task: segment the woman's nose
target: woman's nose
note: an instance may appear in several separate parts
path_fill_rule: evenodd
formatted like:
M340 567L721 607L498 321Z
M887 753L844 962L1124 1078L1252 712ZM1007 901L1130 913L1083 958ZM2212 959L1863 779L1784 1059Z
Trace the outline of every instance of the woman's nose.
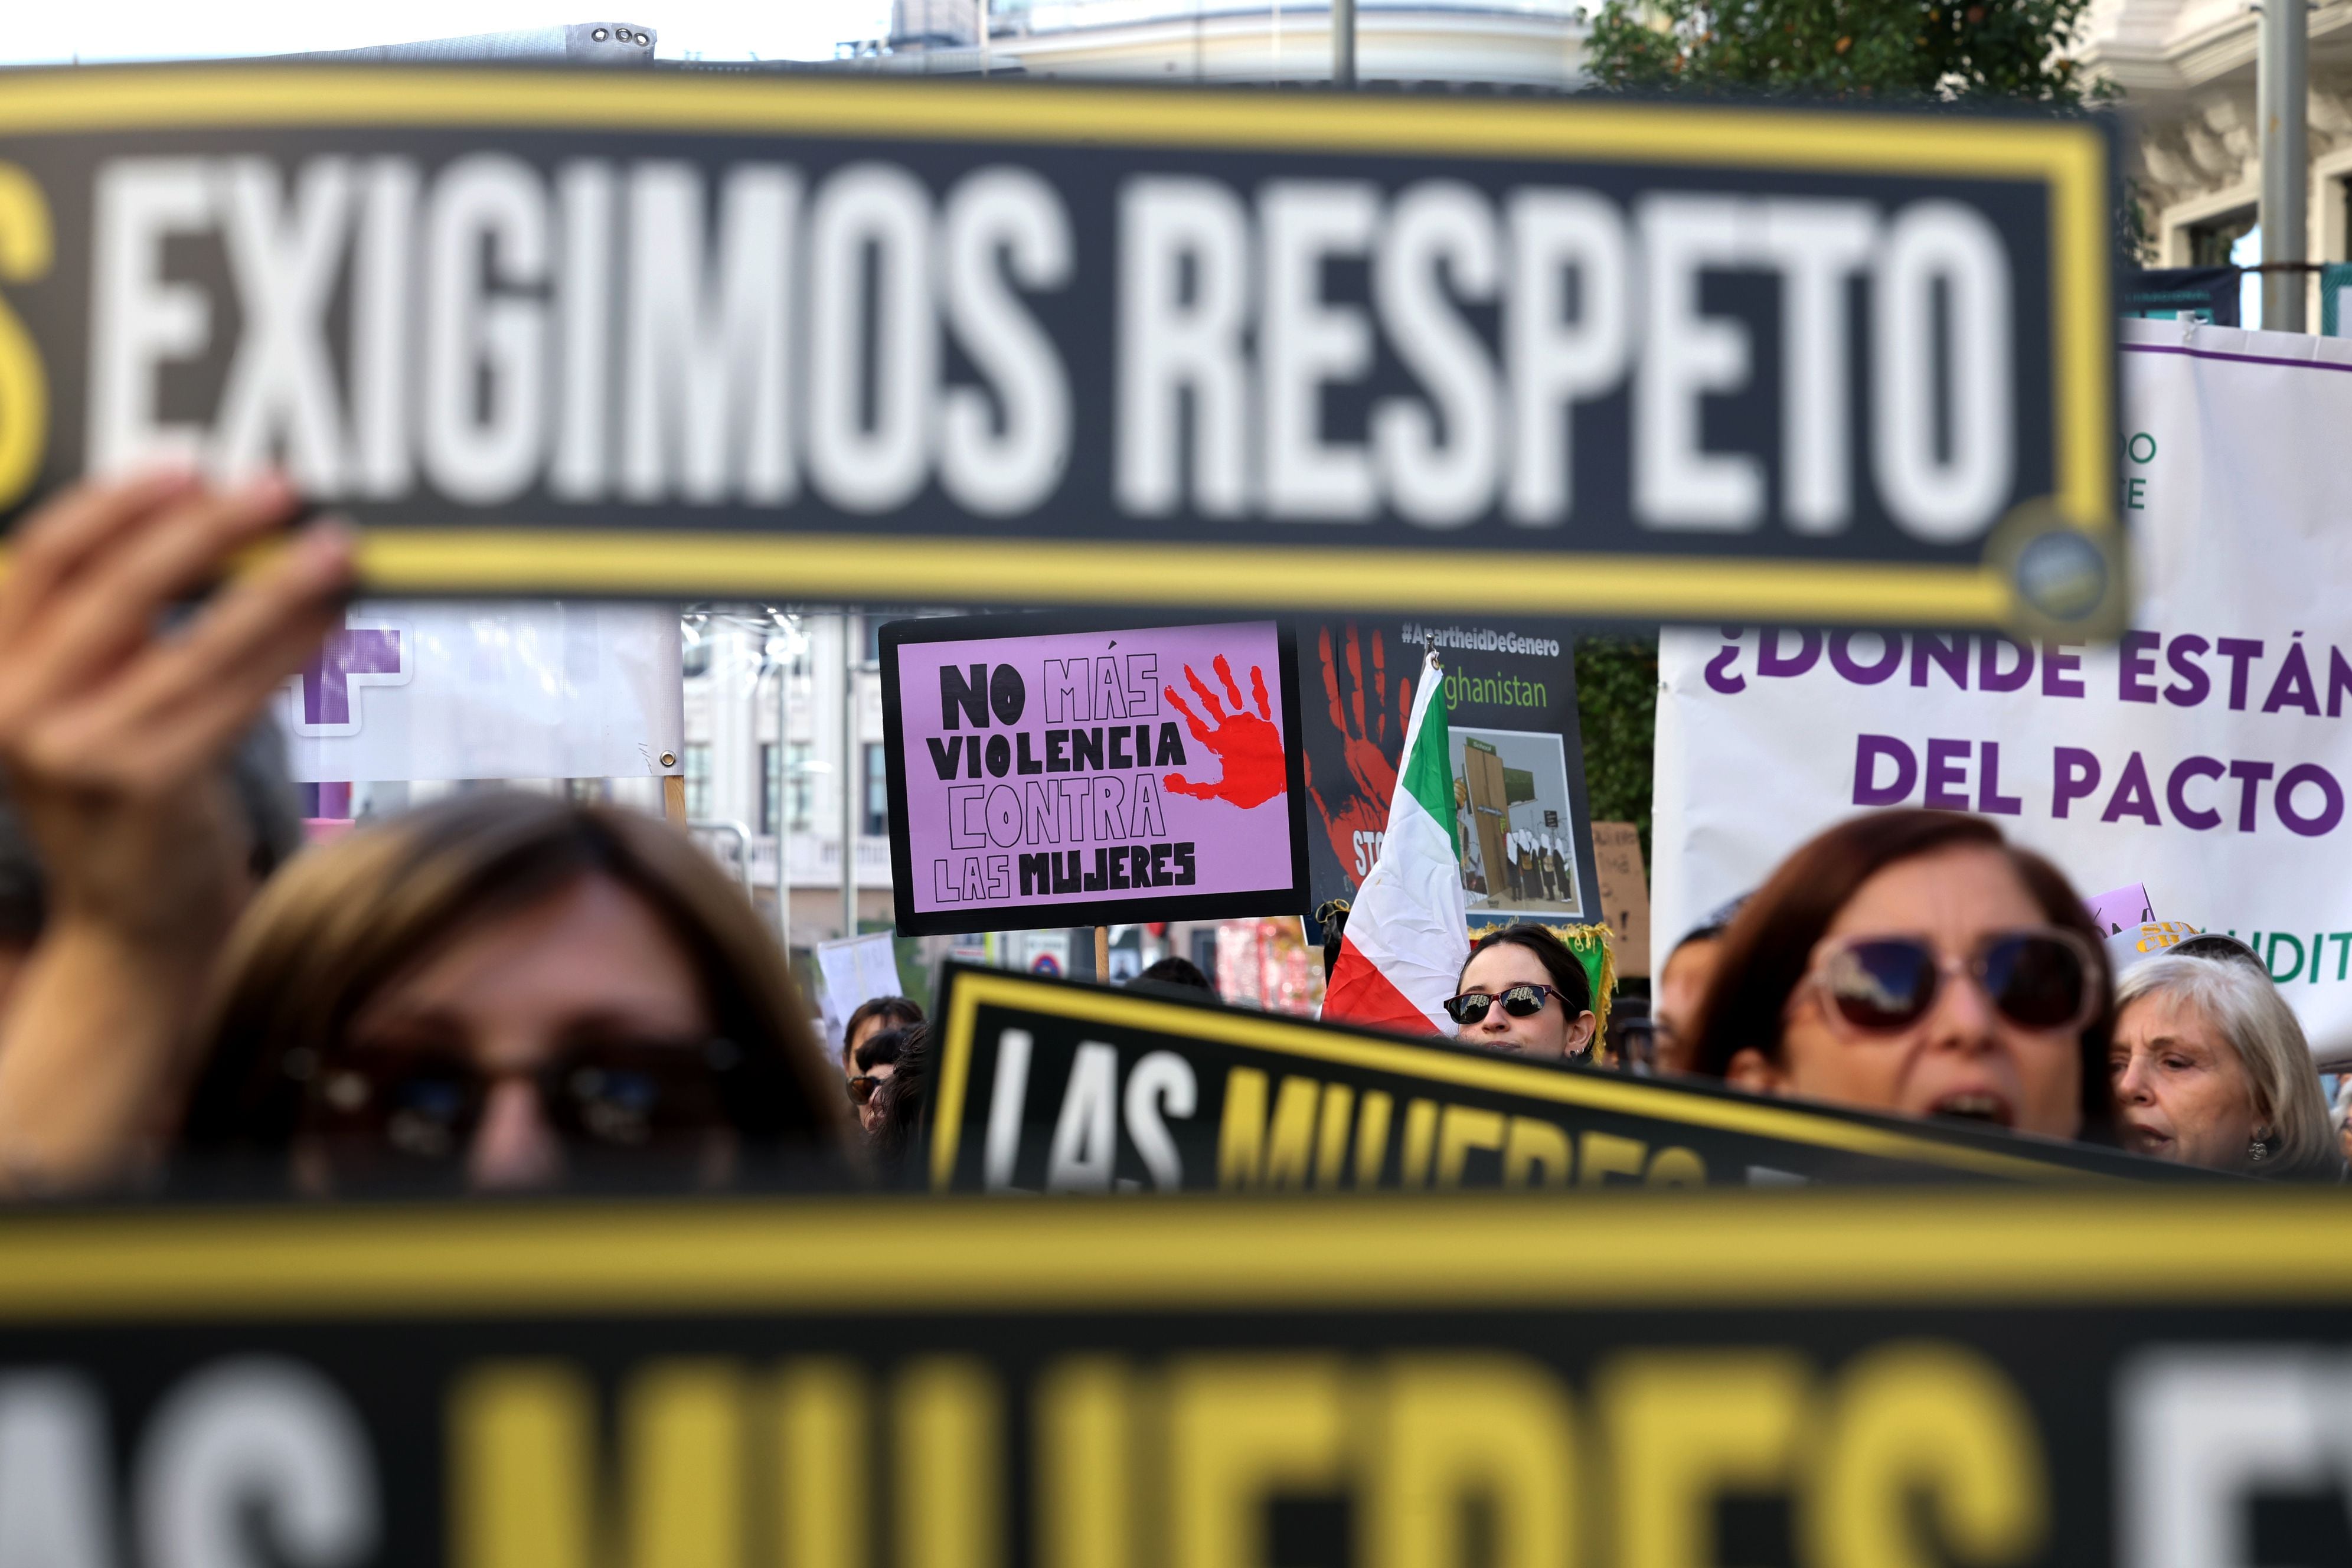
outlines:
M1930 1018L1932 1037L1937 1043L1961 1048L1980 1049L1994 1044L1999 1016L1980 984L1972 977L1955 978L1948 973L1939 986Z
M510 1190L552 1185L562 1174L562 1143L546 1119L536 1085L527 1079L503 1079L492 1085L467 1162L471 1185L480 1190Z
M2152 1100L2152 1091L2143 1059L2136 1054L2126 1059L2121 1071L2116 1076L2115 1091L2118 1099L2136 1103L2145 1103Z

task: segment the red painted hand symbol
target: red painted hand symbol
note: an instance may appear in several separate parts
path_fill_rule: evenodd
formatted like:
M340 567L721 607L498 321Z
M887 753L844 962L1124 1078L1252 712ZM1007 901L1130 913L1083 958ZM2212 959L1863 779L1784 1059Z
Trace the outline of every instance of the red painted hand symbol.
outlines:
M1411 679L1399 678L1391 722L1383 635L1375 630L1370 637L1370 669L1367 679L1362 643L1353 624L1346 627L1343 647L1349 684L1344 696L1330 628L1325 627L1318 636L1319 664L1332 726L1339 732L1347 777L1318 783L1313 771L1313 749L1307 753L1307 785L1338 859L1352 881L1358 879L1357 866L1370 863L1369 846L1384 831L1396 780L1396 766L1391 753L1402 752L1404 731L1413 699Z
M1166 689L1169 701L1183 717L1192 738L1223 763L1223 777L1214 782L1192 782L1180 773L1167 773L1162 781L1169 791L1195 798L1224 800L1246 811L1285 793L1287 784L1281 733L1273 723L1267 690L1261 668L1252 667L1252 690L1257 712L1248 712L1226 657L1219 655L1213 663L1233 710L1230 715L1188 664L1185 678L1213 725L1205 725L1171 687Z

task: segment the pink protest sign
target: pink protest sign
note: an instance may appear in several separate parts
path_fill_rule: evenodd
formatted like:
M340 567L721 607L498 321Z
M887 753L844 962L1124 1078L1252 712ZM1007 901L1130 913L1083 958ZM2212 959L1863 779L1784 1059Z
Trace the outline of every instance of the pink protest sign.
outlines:
M2133 884L2095 896L2085 900L2085 907L2104 937L2155 920L2144 884Z
M881 630L897 927L910 934L1304 912L1307 893L1297 734L1295 658L1279 625L1270 621L1168 626L1112 626L1047 616L987 616L896 622Z

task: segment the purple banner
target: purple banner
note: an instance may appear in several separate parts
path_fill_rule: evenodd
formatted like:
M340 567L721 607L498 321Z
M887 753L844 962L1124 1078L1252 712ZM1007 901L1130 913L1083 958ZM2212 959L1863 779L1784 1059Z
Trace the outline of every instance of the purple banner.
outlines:
M1295 910L1297 838L1283 637L1273 621L920 640L960 623L926 620L890 627L885 666L892 698L892 827L902 929L980 930L1189 916L1240 900L1234 913Z

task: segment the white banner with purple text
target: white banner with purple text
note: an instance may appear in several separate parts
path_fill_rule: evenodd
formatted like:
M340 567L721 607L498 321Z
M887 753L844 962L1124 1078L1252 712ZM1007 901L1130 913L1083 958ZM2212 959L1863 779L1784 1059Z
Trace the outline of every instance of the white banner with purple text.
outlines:
M684 726L678 616L673 605L553 601L412 601L355 602L309 666L281 690L279 714L289 738L289 773L298 781L349 781L635 777L680 772Z
M2135 629L2107 648L1981 636L1722 628L1668 630L1661 639L1654 820L1654 964L1713 907L1757 885L1804 837L1857 809L1906 804L1981 813L2060 865L2085 895L2140 882L2156 917L2232 933L2257 946L2323 1058L2352 1057L2352 643L2351 342L2152 321L2122 323L2122 504L2133 547Z

